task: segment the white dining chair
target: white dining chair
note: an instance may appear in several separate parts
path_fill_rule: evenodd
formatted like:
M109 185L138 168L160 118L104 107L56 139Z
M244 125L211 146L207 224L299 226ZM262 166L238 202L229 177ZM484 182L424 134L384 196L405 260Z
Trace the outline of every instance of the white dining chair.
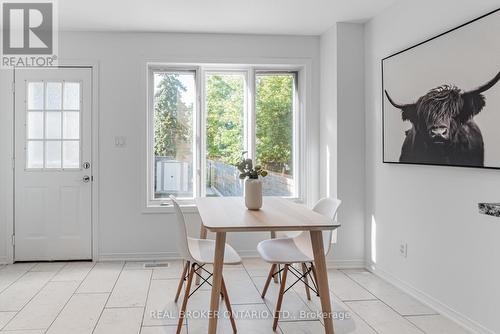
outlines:
M184 322L188 299L204 284L212 277L212 273L204 268L205 265L214 263L215 245L215 241L207 239L198 239L189 237L187 233L186 225L184 216L178 203L174 196L170 196L174 207L177 219L177 248L179 253L185 264L175 297L175 301L177 304L184 282L187 281L178 321L177 334L181 332L182 326ZM230 245L225 244L224 265L236 265L241 264L241 259L238 254ZM224 278L222 278L222 282L221 293L230 316L231 325L235 334L237 331L229 297L225 283ZM202 282L195 290L191 292L191 288L194 275L200 276L201 270L208 274L207 278L201 278Z
M272 279L277 276L281 278L279 294L274 315L273 330L276 331L284 295L290 288L300 281L304 283L308 300L310 300L310 289L319 297L312 245L309 232L303 232L294 237L279 238L262 241L257 245L257 250L263 260L271 264L271 268L262 293L264 299ZM340 199L323 198L314 205L313 211L332 219L332 221L336 220L337 211L341 203ZM332 242L333 230L322 232L325 255L328 255L332 247ZM286 290L286 282L288 273L292 274L298 279ZM301 271L294 267L293 264L299 264ZM309 277L313 286L309 285Z

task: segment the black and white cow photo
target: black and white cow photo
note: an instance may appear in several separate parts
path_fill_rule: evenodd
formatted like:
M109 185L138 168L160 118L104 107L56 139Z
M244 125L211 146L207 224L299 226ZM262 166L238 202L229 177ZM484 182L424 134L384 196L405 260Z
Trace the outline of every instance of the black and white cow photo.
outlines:
M484 167L484 143L481 130L474 120L475 116L480 113L486 103L486 99L482 93L493 87L500 79L500 71L493 79L480 87L470 91L464 91L452 85L443 85L433 89L413 103L405 104L399 104L392 99L389 93L385 91L386 97L393 106L401 111L402 121L410 121L413 127L406 131L406 137L402 146L399 162L408 163L420 163Z
M383 103L384 121L383 128L384 150L384 162L474 167L500 168L500 43L496 42L498 37L496 32L500 31L500 15L496 13L384 59L383 64ZM473 38L475 30L488 32L486 38Z

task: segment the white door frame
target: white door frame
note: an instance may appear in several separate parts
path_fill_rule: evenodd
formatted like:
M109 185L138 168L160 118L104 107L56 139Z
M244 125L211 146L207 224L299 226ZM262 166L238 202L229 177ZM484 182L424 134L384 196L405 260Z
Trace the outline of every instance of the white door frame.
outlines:
M91 90L92 94L91 99L91 112L92 150L93 178L91 196L91 217L92 233L91 237L92 243L92 260L96 262L99 258L99 217L100 172L99 149L99 108L100 104L98 83L99 83L99 61L61 61L60 59L58 68L91 68ZM15 168L12 174L13 204L10 217L12 217L11 224L7 224L6 233L7 263L14 263L14 254L15 248L12 237L15 230L15 181ZM15 147L15 93L13 88L12 101L12 139L11 156L14 157ZM12 72L12 87L15 87L15 69Z

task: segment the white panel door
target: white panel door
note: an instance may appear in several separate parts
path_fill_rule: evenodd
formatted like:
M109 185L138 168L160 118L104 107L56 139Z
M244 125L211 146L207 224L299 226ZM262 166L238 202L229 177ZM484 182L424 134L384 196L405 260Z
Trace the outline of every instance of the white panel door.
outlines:
M91 129L91 68L57 68L52 69L15 69L15 261L63 260L92 259L91 196L92 192Z

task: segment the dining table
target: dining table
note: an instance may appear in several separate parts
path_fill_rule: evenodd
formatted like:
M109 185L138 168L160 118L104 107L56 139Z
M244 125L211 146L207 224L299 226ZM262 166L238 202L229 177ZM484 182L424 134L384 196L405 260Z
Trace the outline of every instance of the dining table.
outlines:
M216 243L213 270L213 277L209 315L209 334L216 334L218 318L224 260L224 253L227 233L236 232L270 232L274 233L279 232L305 231L310 233L312 248L316 270L316 278L322 309L321 315L324 321L325 333L334 334L333 319L323 237L323 231L334 230L341 226L331 219L313 211L304 205L287 198L266 196L263 200L263 207L259 210L248 210L245 205L244 197L205 197L195 198L195 202L202 221L202 228L201 237L206 239L207 231L215 233Z

